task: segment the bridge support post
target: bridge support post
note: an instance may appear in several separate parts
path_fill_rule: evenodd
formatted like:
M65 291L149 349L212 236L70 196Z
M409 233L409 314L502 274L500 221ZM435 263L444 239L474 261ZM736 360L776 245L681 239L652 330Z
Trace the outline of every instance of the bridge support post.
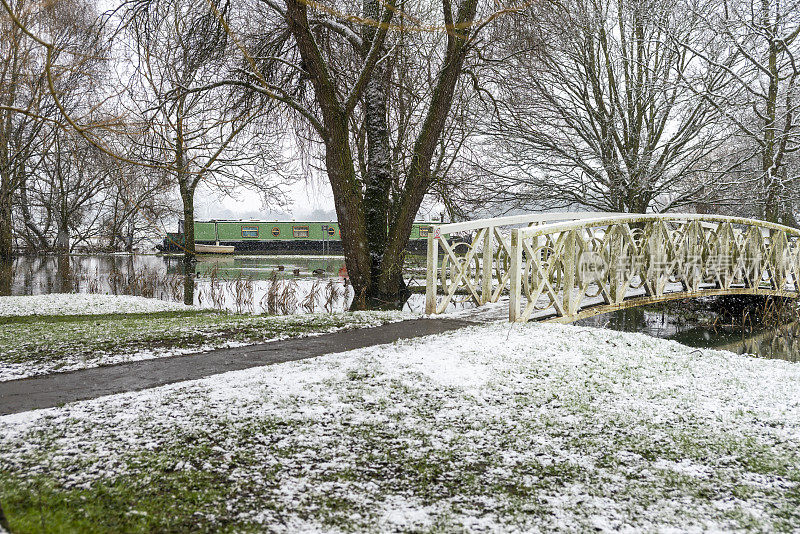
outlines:
M438 258L438 241L434 234L434 229L430 228L428 235L427 248L426 279L426 290L425 313L429 315L437 313L437 284Z
M482 261L481 298L481 305L491 301L492 281L492 274L493 254L492 245L494 233L494 227L490 226L486 228L484 237Z
M520 321L520 309L519 311L521 297L522 267L522 247L519 237L519 229L513 229L511 233L511 251L509 301L509 322L515 322ZM530 257L528 261L533 261Z
M562 253L563 280L562 293L562 301L565 313L571 315L577 313L580 298L573 294L576 286L576 279L578 248L576 231L568 231L565 237L564 246Z

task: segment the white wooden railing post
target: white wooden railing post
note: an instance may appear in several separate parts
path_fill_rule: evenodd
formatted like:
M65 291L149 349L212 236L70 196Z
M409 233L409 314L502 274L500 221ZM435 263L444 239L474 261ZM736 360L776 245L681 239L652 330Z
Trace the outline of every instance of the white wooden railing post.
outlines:
M493 253L492 246L494 230L493 225L486 228L484 237L482 263L482 277L481 304L485 304L491 300L492 282L492 273Z
M438 238L434 237L434 228L430 226L428 236L427 247L426 296L425 313L430 315L437 313L437 282L438 260Z
M566 314L571 315L577 313L580 297L574 294L574 290L578 284L576 275L577 267L577 258L579 248L577 242L578 238L575 230L568 231L564 239L564 247L562 253L563 280L562 293L562 301L564 310Z
M511 252L509 300L509 322L517 322L520 316L521 284L522 272L521 274L522 262L522 248L519 237L519 229L513 229L511 233Z

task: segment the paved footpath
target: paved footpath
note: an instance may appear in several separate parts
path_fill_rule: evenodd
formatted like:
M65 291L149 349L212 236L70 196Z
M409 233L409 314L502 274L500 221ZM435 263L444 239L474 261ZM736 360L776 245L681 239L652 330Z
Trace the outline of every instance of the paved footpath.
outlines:
M416 319L387 324L376 327L342 331L316 336L277 341L256 345L133 362L16 380L0 382L0 415L52 407L75 401L97 398L106 395L140 390L183 381L197 379L225 372L304 359L413 338L455 330L476 323L457 319Z

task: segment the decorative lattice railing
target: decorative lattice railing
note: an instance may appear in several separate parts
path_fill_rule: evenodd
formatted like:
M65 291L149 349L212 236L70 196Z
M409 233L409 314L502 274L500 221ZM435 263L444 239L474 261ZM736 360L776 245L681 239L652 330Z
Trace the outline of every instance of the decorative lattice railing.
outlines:
M465 295L479 305L498 301L501 295L508 292L510 279L511 246L510 241L512 229L523 227L532 228L540 225L562 221L571 221L608 216L607 213L555 213L512 216L431 226L428 237L427 263L426 314L443 313L457 295Z
M498 301L503 294L509 294L509 320L520 321L547 317L567 321L619 308L675 298L715 294L757 294L796 297L800 291L799 231L787 227L750 219L694 214L613 215L592 213L565 213L492 219L432 227L429 237L426 308L427 313L442 313L457 294L465 295L478 305ZM443 249L441 261L438 250Z

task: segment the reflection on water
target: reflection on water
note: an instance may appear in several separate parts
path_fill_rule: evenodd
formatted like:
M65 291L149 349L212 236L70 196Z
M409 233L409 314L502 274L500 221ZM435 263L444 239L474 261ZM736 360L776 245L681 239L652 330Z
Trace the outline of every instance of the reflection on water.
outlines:
M167 256L114 254L116 255L29 256L16 258L11 264L0 265L0 295L29 295L53 293L84 293L125 294L192 303L202 307L261 313L269 310L286 313L346 309L352 298L352 291L348 292L343 258L334 256L262 256L200 257L197 262L185 266L182 256Z
M644 333L656 337L674 340L691 347L726 350L741 354L753 354L761 357L783 359L795 362L800 361L800 323L787 324L776 327L746 328L728 326L716 327L704 326L684 319L666 311L654 311L643 308L631 308L596 316L575 322L576 325L595 326L619 331Z
M60 256L47 255L18 257L4 270L0 269L0 294L27 295L68 292L136 295L178 302L190 302L204 308L215 308L238 312L282 314L348 310L355 294L348 282L343 256L288 255L199 256L198 261L187 268L181 255L108 254ZM424 257L408 256L405 268L408 285L418 287L425 284ZM423 312L425 295L415 291L404 305L404 311ZM463 295L456 295L448 306L448 311L473 307L470 299Z
M199 256L197 262L186 267L182 256L111 254L110 255L34 256L19 257L0 271L0 294L25 295L56 293L86 293L138 295L158 299L191 303L204 308L215 308L238 312L282 314L348 310L354 294L348 282L343 256L276 256L258 255L236 256ZM424 307L424 294L413 294L406 304L405 311L421 311ZM409 279L425 281L413 264L409 271Z
M195 266L195 270L199 277L208 276L213 274L222 278L229 279L240 277L245 277L255 280L268 280L274 275L283 278L318 276L344 276L346 271L343 257L331 256L262 256L248 255L246 256L200 256ZM148 256L164 263L168 274L183 274L185 268L182 256Z
M194 304L195 300L196 271L196 263L187 258L184 263L183 270L183 304L190 305Z

